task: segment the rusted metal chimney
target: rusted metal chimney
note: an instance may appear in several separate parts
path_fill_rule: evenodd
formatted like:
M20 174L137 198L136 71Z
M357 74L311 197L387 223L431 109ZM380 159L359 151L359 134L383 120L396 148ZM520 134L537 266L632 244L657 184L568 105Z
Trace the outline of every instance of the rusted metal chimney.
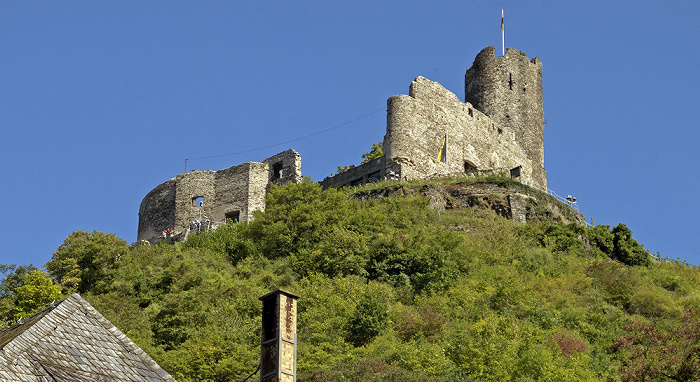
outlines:
M261 365L260 382L296 382L297 342L296 324L297 318L297 303L298 295L284 290L278 289L259 298L262 302Z

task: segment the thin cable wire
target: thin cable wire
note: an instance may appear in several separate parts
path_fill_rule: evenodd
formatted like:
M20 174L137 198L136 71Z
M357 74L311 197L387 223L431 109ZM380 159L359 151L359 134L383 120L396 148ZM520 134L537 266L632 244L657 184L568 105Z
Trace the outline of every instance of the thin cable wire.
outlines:
M260 369L261 368L260 364L259 364L256 370L246 378L240 382L245 382L251 377L257 373Z
M187 158L190 160L197 160L217 158L236 155L242 154L265 149L282 145L297 141L321 134L329 131L346 125L369 116L378 112L385 110L384 108L381 108L356 118L334 126L320 131L297 138L282 142L270 145L260 147L237 152L226 154L211 156L192 158Z

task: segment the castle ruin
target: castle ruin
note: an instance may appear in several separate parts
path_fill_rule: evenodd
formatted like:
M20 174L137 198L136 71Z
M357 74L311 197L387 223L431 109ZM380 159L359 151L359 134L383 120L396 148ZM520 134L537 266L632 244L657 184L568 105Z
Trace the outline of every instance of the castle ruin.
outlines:
M496 57L494 48L490 46L480 51L465 75L465 102L439 84L422 77L415 78L409 88L409 94L390 97L387 101L387 121L383 156L320 181L323 188L353 186L381 180L420 179L505 171L523 183L544 190L548 186L544 167L542 81L542 64L538 58L529 59L525 53L508 47L503 57ZM179 234L193 230L192 221L206 222L214 228L228 220L245 221L252 219L254 210L264 211L265 195L270 186L302 181L300 156L295 150L287 150L259 163L252 162L217 171L191 171L164 182L146 195L141 204L139 212L138 240L155 240L168 228Z
M213 229L229 220L236 221L249 221L256 210L265 211L265 195L271 185L280 185L287 182L298 182L302 181L301 168L301 156L295 151L290 149L259 162L251 162L217 171L204 171L194 170L179 175L159 185L147 194L142 201L139 211L139 222L137 240L153 241L158 239L166 229L172 230L174 235L185 235L193 230Z
M465 102L460 101L457 96L437 83L422 77L415 78L409 88L409 94L393 96L387 100L387 125L384 140L384 156L325 179L321 183L324 188L358 185L381 179L422 179L434 177L463 175L487 171L508 171L523 183L546 190L546 172L544 168L542 86L542 65L538 58L529 59L523 52L508 47L504 57L496 57L494 47L487 47L479 53L465 75Z

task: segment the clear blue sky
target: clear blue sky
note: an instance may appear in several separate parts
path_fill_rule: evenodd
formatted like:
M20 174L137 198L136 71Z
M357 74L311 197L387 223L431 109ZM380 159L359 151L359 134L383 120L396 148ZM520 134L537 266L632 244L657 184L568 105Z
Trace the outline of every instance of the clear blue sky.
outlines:
M440 83L463 99L463 75L481 48L501 45L500 12L505 7L506 44L544 62L545 158L549 187L559 194L577 196L582 213L597 224L626 223L647 249L700 265L700 251L695 240L700 230L700 208L694 198L700 188L698 142L700 8L700 2L520 1L487 2L467 1L371 1L349 2L309 1L136 1L3 1L0 5L0 263L43 265L74 229L114 233L131 244L136 238L140 200L154 187L182 171L185 158L191 158L187 168L215 170L262 159L291 147L301 153L303 173L319 181L342 165L359 163L361 154L384 137L386 98L407 92L412 79L420 75ZM367 117L306 139L258 150L327 129L371 113ZM193 159L235 153L211 159Z

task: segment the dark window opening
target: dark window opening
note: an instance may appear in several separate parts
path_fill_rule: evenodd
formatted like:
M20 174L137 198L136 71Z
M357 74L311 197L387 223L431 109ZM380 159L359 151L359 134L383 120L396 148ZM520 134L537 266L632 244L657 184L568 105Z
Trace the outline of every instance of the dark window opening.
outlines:
M239 222L240 216L240 211L233 211L225 214L225 218L227 222L230 220L235 223L238 222Z
M470 107L468 110L468 114L469 116L473 117L473 111Z
M510 175L513 179L514 178L520 177L521 173L522 166L518 166L510 170Z
M359 179L355 179L357 180L352 181L350 185L352 186L356 186L364 184L363 183L363 179L361 178Z
M283 166L282 162L278 162L274 164L273 165L273 179L278 179L282 178L283 174Z
M469 161L465 161L464 164L464 170L466 174L473 174L477 172L478 171L476 166L470 162Z
M263 301L262 326L262 342L277 338L276 337L276 325L276 318L278 313L276 311L277 307L276 303L276 299L272 298L268 298Z
M195 207L203 207L204 205L204 197L200 196L198 197L193 197L192 200L192 206Z
M513 90L513 85L514 83L512 77L512 73L509 73L509 86L510 90Z
M503 130L500 128L498 128L497 132L499 133L497 134L502 134Z
M373 182L377 182L381 180L380 171L377 171L368 175L368 182L372 183Z

